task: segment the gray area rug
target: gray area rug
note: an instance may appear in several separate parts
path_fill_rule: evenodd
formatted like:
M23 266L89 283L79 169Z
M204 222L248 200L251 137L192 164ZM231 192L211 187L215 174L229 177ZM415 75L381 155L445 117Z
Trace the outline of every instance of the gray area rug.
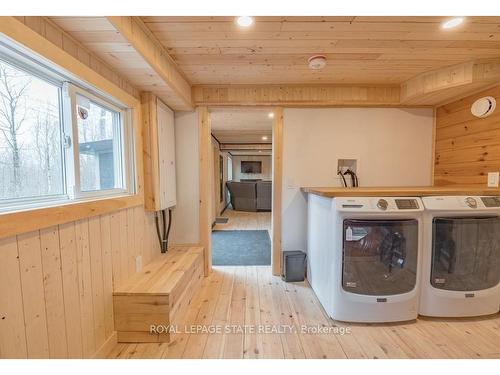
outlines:
M212 231L212 261L213 265L226 266L234 266L271 265L271 241L267 230L229 230L219 231Z

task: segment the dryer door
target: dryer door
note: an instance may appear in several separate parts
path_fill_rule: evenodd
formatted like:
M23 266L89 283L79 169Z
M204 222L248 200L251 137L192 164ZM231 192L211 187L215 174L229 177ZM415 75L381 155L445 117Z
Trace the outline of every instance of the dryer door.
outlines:
M407 220L363 220L345 219L343 225L343 264L342 285L344 290L353 293L365 295L394 295L409 292L415 289L418 253L418 221L413 219Z
M436 288L457 291L476 291L490 288L496 286L500 280L500 217L435 217L433 223L431 285Z

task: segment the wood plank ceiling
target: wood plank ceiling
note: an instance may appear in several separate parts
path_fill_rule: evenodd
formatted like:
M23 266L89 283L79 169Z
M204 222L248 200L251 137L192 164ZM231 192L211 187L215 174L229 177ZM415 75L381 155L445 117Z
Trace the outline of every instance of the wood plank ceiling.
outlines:
M195 85L216 84L220 85L233 84L399 84L408 79L423 72L478 58L500 57L500 17L467 17L464 23L455 29L443 30L441 24L446 17L256 17L253 25L247 29L237 26L234 17L141 17L145 24L165 47L191 83ZM312 54L326 54L329 63L323 71L315 72L308 70L307 60Z
M134 86L142 91L149 91L153 92L174 109L187 110L192 109L192 103L181 93L173 87L166 85L162 77L139 51L137 51L127 38L121 33L116 28L107 17L50 17L51 20L90 50L131 81ZM131 26L140 37L147 38L147 36L141 35L141 25L136 24ZM188 95L190 95L190 86L186 83ZM150 53L155 55L155 50ZM144 43L145 47L151 47Z
M129 31L143 44L149 44L149 57L167 57L171 70L183 84L195 105L386 105L439 105L451 99L497 83L500 78L500 17L466 17L464 23L457 28L445 30L440 26L448 17L255 17L255 23L247 29L237 26L234 17L175 17L149 16L129 18L126 22L135 24ZM175 110L191 109L185 95L179 100L169 74L162 76L158 74L163 64L151 64L128 36L124 36L107 17L50 17L53 21L136 85L141 90L154 92ZM326 68L320 71L310 71L306 61L312 54L325 54L328 60ZM477 70L484 72L480 77L472 73ZM193 95L188 91L191 84ZM135 33L141 31L139 38Z
M216 108L211 111L211 124L212 134L220 144L271 144L272 140L272 131L273 119L269 117L270 110L258 109Z

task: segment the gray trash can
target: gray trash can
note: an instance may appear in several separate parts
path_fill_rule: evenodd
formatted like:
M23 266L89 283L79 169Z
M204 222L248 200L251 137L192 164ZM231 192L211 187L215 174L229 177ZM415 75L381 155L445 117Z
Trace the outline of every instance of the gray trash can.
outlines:
M282 279L286 282L293 282L304 281L305 277L306 269L306 253L302 251L283 251L283 262Z

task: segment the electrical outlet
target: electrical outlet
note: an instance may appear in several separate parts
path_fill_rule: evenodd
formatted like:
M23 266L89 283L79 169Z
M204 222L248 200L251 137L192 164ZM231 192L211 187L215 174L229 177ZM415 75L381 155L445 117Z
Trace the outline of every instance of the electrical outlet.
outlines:
M499 187L500 172L491 172L489 173L488 174L488 187Z
M135 264L136 272L141 272L142 270L142 256L136 256L135 259Z

